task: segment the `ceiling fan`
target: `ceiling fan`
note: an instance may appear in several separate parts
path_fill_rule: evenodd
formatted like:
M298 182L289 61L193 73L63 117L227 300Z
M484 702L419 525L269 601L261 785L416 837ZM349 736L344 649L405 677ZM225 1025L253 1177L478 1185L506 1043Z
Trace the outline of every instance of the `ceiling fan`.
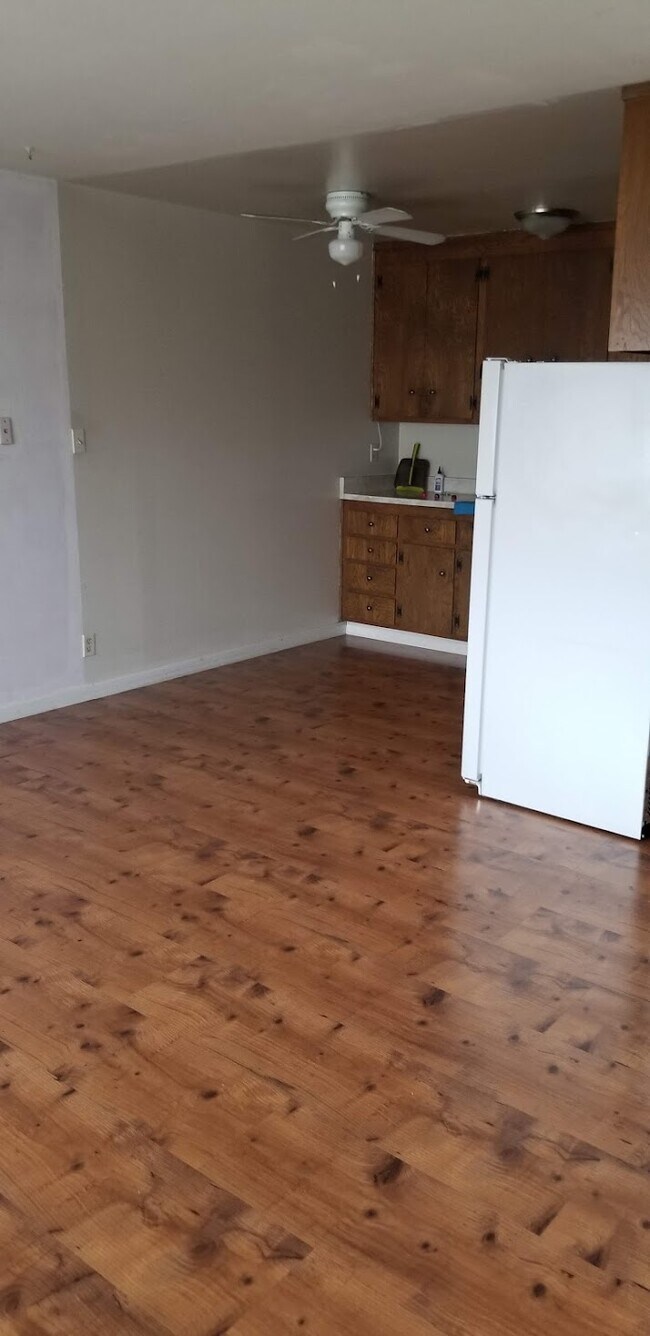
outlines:
M368 211L370 197L364 191L328 191L325 202L325 208L331 221L242 213L242 217L267 221L312 224L314 229L293 238L297 240L333 232L337 234L329 243L329 252L331 259L344 266L359 261L363 253L363 243L355 234L355 230L372 235L385 236L427 245L436 245L446 240L443 234L419 230L394 225L411 220L411 215L402 209L387 207Z

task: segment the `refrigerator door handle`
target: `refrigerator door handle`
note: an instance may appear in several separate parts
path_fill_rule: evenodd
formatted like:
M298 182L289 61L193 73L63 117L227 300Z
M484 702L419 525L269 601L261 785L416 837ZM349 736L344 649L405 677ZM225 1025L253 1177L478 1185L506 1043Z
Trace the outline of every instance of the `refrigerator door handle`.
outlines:
M496 494L477 494L475 499L477 500L496 501Z

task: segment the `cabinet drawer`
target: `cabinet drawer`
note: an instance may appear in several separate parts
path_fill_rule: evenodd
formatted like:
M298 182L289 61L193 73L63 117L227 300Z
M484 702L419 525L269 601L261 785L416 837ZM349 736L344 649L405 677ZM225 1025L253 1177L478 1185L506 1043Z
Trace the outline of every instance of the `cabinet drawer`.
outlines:
M348 561L352 561L391 566L395 565L397 548L395 542L384 540L378 540L373 537L369 539L353 535L346 535L343 544L343 556Z
M455 541L456 522L453 517L442 517L426 511L417 512L399 516L399 543L420 543L430 545L453 545Z
M358 562L345 562L343 570L343 588L349 591L364 592L374 596L384 594L393 597L395 592L395 569L387 566L376 566Z
M395 604L394 599L383 596L376 597L350 591L344 591L342 597L342 614L343 620L378 625L388 627L394 626L395 616Z
M373 509L348 503L344 510L344 519L345 533L350 534L367 535L379 538L394 539L397 535L397 516L387 512L380 506Z

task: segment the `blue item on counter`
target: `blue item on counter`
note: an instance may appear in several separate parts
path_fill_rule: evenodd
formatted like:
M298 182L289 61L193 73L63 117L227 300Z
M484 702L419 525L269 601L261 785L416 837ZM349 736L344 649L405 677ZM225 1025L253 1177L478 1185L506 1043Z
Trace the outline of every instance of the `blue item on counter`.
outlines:
M461 515L474 515L475 511L475 501L457 501L454 502L454 514Z

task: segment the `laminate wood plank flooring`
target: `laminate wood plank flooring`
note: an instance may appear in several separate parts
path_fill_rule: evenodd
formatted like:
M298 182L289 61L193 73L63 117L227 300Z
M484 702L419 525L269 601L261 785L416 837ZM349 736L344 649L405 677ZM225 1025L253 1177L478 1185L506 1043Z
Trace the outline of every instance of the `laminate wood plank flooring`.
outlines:
M456 665L334 640L1 726L0 743L0 1336L534 1336L646 1336L650 1329L650 853L648 847L480 799L459 780L463 674Z

